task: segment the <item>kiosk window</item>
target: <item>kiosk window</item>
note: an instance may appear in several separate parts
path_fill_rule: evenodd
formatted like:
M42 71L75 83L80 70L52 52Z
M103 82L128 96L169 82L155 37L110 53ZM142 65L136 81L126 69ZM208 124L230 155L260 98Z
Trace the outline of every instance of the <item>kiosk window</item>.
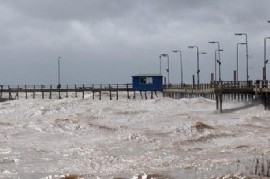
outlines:
M153 78L151 77L141 77L140 79L140 83L143 84L153 84Z

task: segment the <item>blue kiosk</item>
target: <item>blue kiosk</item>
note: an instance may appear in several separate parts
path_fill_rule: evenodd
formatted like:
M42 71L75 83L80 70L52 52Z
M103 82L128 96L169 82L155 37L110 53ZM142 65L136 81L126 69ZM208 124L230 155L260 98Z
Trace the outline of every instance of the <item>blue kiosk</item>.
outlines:
M138 74L140 75L136 75L132 76L133 88L134 91L162 91L163 89L163 85L162 80L163 76L160 74Z

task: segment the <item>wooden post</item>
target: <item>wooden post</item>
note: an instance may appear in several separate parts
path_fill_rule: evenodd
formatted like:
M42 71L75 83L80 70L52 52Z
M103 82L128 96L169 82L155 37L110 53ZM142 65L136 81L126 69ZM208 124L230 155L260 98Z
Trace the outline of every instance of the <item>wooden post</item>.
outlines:
M134 89L133 93L134 91L133 99L136 99L136 91Z
M145 98L147 101L147 92L145 90Z
M154 92L156 97L158 98L157 91Z
M127 98L130 99L129 92L129 88L127 83L126 87L127 91Z
M59 99L61 99L61 90L60 92L61 88L58 88Z
M215 93L216 103L216 110L219 110L219 96L217 92Z
M82 97L84 100L84 96L85 92L84 93L85 86L83 85L82 93Z
M151 99L153 99L153 91L151 91Z
M79 97L77 95L77 85L75 83L75 98Z
M110 100L112 100L112 94L111 89L111 85L109 83L109 90Z
M66 91L66 98L68 98L68 90L69 88L67 84Z
M214 73L211 73L211 83L215 83L214 82L215 77L214 79Z
M34 84L33 95L33 99L35 99L35 88L36 88Z
M12 98L10 86L8 84L9 96L10 101Z
M222 93L221 90L219 95L220 107L220 113L222 113L222 108L223 98L222 100L223 96L222 98Z
M117 88L116 93L117 97L116 97L118 101L118 89L119 87L117 83Z
M267 93L265 91L264 96L264 101L265 111L267 108L267 96L266 98Z
M93 92L92 96L93 100L95 98L94 85L93 83L92 85L92 94Z
M102 95L101 91L102 89L102 85L100 85L99 96L99 100L101 100L101 95Z
M49 99L53 98L52 97L52 85L50 85L50 86Z
M2 99L3 93L2 95L3 89L3 85L1 85L1 92L0 96Z
M19 84L17 87L16 98L19 99Z
M44 96L43 85L41 85L42 91L42 99L44 99Z

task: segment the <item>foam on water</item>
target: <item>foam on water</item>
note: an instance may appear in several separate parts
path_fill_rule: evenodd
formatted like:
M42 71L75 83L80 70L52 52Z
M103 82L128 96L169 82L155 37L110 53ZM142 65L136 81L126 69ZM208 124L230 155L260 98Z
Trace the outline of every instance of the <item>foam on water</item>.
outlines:
M38 178L44 178L48 176L62 176L68 173L89 178L112 178L117 176L131 178L137 176L155 175L166 176L173 178L207 176L223 174L236 171L236 166L238 160L248 161L263 153L267 155L270 151L270 138L267 134L270 124L270 113L264 110L262 105L251 105L243 102L229 101L224 102L224 113L220 114L215 111L215 101L202 98L195 99L182 99L178 100L167 98L158 98L150 100L132 99L126 99L126 94L122 93L118 100L111 100L104 96L102 100L93 100L91 94L87 94L85 99L69 97L60 100L24 99L0 103L0 167L1 175L5 177Z

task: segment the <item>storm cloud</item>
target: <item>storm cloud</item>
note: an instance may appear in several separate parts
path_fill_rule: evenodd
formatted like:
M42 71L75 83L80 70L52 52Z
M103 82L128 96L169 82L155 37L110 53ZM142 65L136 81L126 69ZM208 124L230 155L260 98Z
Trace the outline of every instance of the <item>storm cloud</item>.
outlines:
M192 75L196 73L196 51L186 47L190 45L196 45L208 54L200 56L201 75L201 82L210 82L210 73L214 72L214 51L217 47L207 41L219 41L224 52L221 53L222 69L222 80L232 80L236 62L236 43L244 42L245 38L235 36L234 32L243 32L248 34L250 65L250 80L262 78L263 54L263 38L270 35L270 24L266 22L270 17L269 9L270 1L266 0L255 1L251 0L112 0L82 0L78 1L72 0L0 0L0 55L0 84L57 84L57 58L61 55L61 75L63 84L117 83L126 83L131 82L131 76L140 73L159 73L159 54L168 53L170 57L171 69L171 82L180 83L180 72L179 55L172 53L174 49L182 50L184 67L184 82L191 83ZM245 80L246 73L245 50L242 46L239 50L240 70L239 80ZM164 76L166 67L165 60L162 64L162 71Z

